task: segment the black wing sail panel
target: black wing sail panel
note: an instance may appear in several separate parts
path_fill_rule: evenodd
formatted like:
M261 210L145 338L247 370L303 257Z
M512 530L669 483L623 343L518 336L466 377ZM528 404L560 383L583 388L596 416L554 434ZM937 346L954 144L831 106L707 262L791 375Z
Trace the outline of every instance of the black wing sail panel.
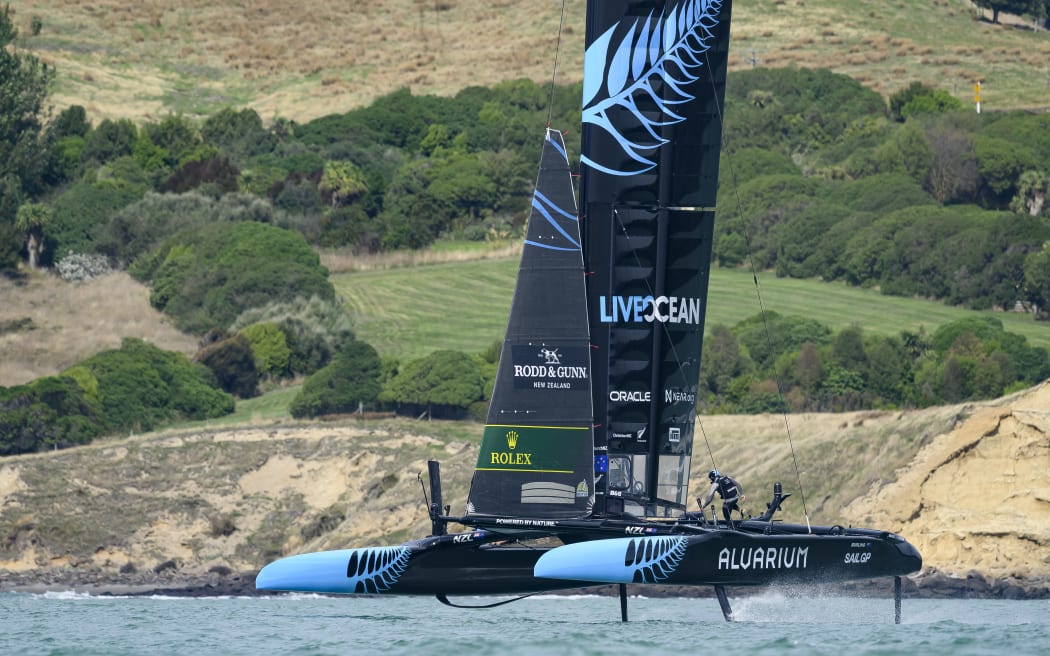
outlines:
M590 0L588 10L584 81L581 204L592 340L596 456L608 455L608 477L598 479L596 510L652 516L676 515L686 503L701 349L706 309L721 132L720 109L724 98L731 0Z
M568 161L560 132L547 130L518 277L480 452L468 499L467 515L546 518L575 518L590 515L594 492L590 346L581 240L576 203Z

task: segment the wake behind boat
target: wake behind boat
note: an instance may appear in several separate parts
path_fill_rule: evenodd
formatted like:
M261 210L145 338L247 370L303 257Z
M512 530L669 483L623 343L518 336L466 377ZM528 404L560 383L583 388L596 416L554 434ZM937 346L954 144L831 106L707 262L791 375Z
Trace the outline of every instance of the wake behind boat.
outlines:
M786 496L777 482L763 517L725 524L688 511L688 491L712 243L732 0L589 0L583 92L580 204L578 208L562 134L547 130L506 334L465 514L454 517L442 502L439 464L430 463L432 535L397 546L350 549L290 556L265 566L255 582L259 589L336 593L432 594L447 603L453 595L517 594L610 583L620 584L622 616L626 621L626 584L713 585L727 620L733 618L724 587L894 577L899 622L900 576L920 570L921 557L912 545L893 533L869 529L786 524L774 518ZM448 535L449 523L462 524L472 530Z

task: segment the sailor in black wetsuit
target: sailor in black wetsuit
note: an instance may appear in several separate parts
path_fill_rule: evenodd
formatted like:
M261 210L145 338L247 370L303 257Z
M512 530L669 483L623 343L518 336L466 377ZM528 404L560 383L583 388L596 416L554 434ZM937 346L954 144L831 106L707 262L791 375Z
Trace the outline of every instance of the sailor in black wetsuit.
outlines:
M742 487L734 479L715 470L711 470L708 475L712 485L707 495L701 504L701 511L713 501L716 491L723 500L723 514L730 528L735 528L731 516L732 511L738 509L738 503L743 495Z

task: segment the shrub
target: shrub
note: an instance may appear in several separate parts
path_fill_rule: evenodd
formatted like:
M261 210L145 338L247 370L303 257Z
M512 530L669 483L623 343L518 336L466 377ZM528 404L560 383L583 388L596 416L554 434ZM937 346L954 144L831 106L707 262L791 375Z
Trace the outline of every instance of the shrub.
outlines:
M166 167L173 168L177 166L187 158L201 143L200 134L189 119L181 115L169 114L156 123L149 123L144 126L144 133L152 144L161 149L163 162Z
M243 334L237 334L204 346L194 357L194 361L200 363L212 371L220 387L225 391L241 398L249 398L257 395L259 375L249 341Z
M99 162L106 162L122 156L132 154L134 145L138 137L138 131L134 124L128 119L116 120L104 119L95 129L87 133L85 140L84 157Z
M47 251L60 257L72 252L79 253L90 253L95 251L95 241L112 215L122 208L140 199L145 192L145 186L121 178L107 177L102 174L90 174L69 187L52 202L53 221L45 237L48 244Z
M57 139L52 150L48 168L48 174L49 182L56 185L73 178L80 172L85 142L84 138L79 136L70 136Z
M299 296L333 299L334 290L316 254L300 235L283 229L253 222L210 224L193 231L185 231L168 239L165 244L135 267L135 276L152 281L155 287L150 302L173 318L180 329L201 334L212 328L225 328L247 309L264 306L275 301L289 301Z
M333 530L341 524L346 518L344 511L338 508L333 506L322 513L300 529L300 533L304 539L309 540L319 537Z
M275 224L280 220L280 215L267 200L249 194L235 193L227 194L217 200L197 191L191 191L181 194L166 194L148 193L140 200L123 208L112 216L98 240L98 250L125 263L131 263L149 251L158 247L165 240L182 231L196 231L214 223L248 221ZM148 277L147 271L159 264L155 261L143 267L140 263L133 268Z
M99 396L106 426L110 431L150 430L163 423L184 419L203 419L221 416L234 410L234 402L230 396L213 387L213 381L207 373L194 365L182 354L162 350L139 339L125 338L120 349L103 351L80 363L97 381Z
M353 412L364 406L374 403L380 392L379 378L381 369L380 359L374 348L364 342L355 340L346 345L334 358L331 363L306 380L301 391L292 402L289 412L296 418L317 416L327 414Z
M27 453L51 447L66 447L88 442L105 432L100 403L89 396L73 378L61 375L39 379L29 384L8 389L0 387L0 455Z
M65 282L82 282L111 273L113 270L106 256L95 254L79 254L71 253L57 261L56 268L59 275Z
M260 374L276 377L281 377L289 374L289 365L291 353L284 333L278 325L267 322L250 325L240 331L247 339L254 357L256 368Z
M237 191L238 186L237 182L240 171L228 158L220 156L213 156L202 159L197 159L184 163L161 187L161 191L180 193L199 188L206 190L210 195L218 197L225 193Z
M408 363L386 386L380 398L413 408L423 408L432 415L436 405L440 413L458 417L463 415L470 405L483 397L483 381L475 360L464 353L444 349Z
M772 311L765 311L765 322L761 313L734 325L732 331L739 343L745 347L749 355L760 368L767 368L782 354L799 348L807 342L819 345L827 343L831 335L829 328L813 319L793 316L782 316Z
M73 136L78 137L83 137L88 134L91 128L90 121L88 121L85 108L79 105L72 105L60 111L51 124L50 129L52 133L56 138L60 138Z
M232 155L235 159L257 155L269 152L273 149L277 142L275 135L265 129L261 119L254 109L245 109L237 111L227 107L208 117L201 128L201 133L206 143L217 146Z
M236 330L257 323L268 322L276 324L284 334L289 351L288 369L291 374L312 374L330 362L334 353L339 351L354 338L352 319L345 305L337 301L315 297L307 298L299 297L288 301L274 302L260 308L249 309L236 319L230 328Z

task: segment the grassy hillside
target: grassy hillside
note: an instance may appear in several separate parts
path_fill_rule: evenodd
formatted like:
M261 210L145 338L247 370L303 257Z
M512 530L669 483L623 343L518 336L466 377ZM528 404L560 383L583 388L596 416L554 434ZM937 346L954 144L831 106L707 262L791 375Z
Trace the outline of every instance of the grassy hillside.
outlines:
M551 79L562 1L554 0L468 2L464 0L379 0L351 3L305 0L292 4L270 0L230 3L205 3L188 0L125 2L117 0L23 0L12 3L22 35L19 45L58 67L57 107L81 103L95 120L105 117L148 118L172 111L203 115L226 105L254 107L266 121L278 116L304 120L366 104L376 97L406 85L417 93L451 94L465 87L521 77L542 81ZM754 65L826 67L855 77L885 95L916 81L937 84L970 103L974 79L982 79L984 108L1046 108L1050 79L1050 36L1006 15L1002 25L993 25L967 0L749 0L735 3L731 69ZM581 77L585 0L568 0L558 81L575 82ZM34 15L42 20L42 30L34 37L30 29Z
M373 344L381 354L411 359L444 347L476 353L503 336L517 269L516 258L436 264L409 268L338 273L332 279L338 293L347 300L355 316L358 335ZM857 323L865 330L888 335L924 327L928 332L949 321L978 313L923 300L884 296L876 291L814 281L779 278L766 274L758 278L764 308L782 313L811 317L838 329ZM732 324L760 312L752 274L739 269L714 269L711 278L707 325ZM1002 320L1007 330L1025 335L1033 345L1050 347L1050 326L1037 323L1028 315L1009 313L984 313Z
M332 280L340 296L350 304L358 333L384 354L408 360L445 347L475 353L502 338L513 291L518 259L506 255L507 249L468 256L496 255L488 259L426 263L443 258L439 252L421 251L402 268L373 268L333 274ZM0 280L0 323L7 327L0 336L0 385L10 386L55 373L104 348L116 348L123 336L139 336L165 348L193 355L198 340L173 330L167 319L148 306L148 289L123 274L116 274L75 287L41 275L21 286ZM810 316L838 329L856 323L867 331L888 334L924 327L928 332L946 322L976 313L930 301L883 296L875 291L809 280L784 279L765 273L759 278L763 307L782 313ZM708 324L731 324L758 313L759 306L751 274L739 269L714 269L710 289ZM238 413L223 421L224 425L283 417L292 392L286 390L238 404ZM1002 320L1007 330L1025 335L1031 344L1050 348L1050 325L1034 322L1029 314L985 313ZM338 270L338 256L325 255L326 264ZM399 260L397 254L383 257L385 264ZM60 314L52 311L55 306L65 308ZM378 267L380 260L363 264Z

